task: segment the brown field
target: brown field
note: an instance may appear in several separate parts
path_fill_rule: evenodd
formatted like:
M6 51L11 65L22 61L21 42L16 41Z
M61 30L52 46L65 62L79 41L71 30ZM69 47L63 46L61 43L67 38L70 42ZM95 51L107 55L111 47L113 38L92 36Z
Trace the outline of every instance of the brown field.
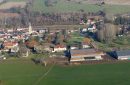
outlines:
M19 7L24 8L26 6L26 2L8 2L6 3L5 3L1 5L0 4L0 9L9 9L13 7Z

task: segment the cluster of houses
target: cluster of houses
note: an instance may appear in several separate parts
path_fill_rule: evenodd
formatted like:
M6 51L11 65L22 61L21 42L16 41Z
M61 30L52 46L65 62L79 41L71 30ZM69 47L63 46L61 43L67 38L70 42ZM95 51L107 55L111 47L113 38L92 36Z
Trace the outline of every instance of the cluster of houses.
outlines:
M36 36L37 35L38 37L39 33L38 34L37 30L32 30L31 23L28 28L24 28L10 29L0 29L0 51L8 52L10 50L12 52L18 52L19 50L19 43L18 42L20 41L25 42L25 40L29 39L30 36Z
M31 35L31 37L39 36L39 37L45 33L47 29L38 28L40 29L35 29L31 27L31 25L30 23L28 28L24 28L10 29L1 29L0 32L0 42L1 40L0 47L0 51L8 52L9 51L14 52L18 52L21 47L19 47L19 43L18 43L20 40L24 42L25 42L25 40L29 39ZM88 38L83 38L85 39L81 42L82 48L83 49L79 49L78 45L71 45L71 51L72 61L90 60L99 60L103 59L100 57L105 54L104 53L97 50L93 48L92 49L91 40ZM45 48L41 48L45 50L53 53L58 52L63 52L67 50L67 46L64 44L57 44L53 46L53 48L49 46L52 44L48 43L48 45L46 42L46 46L43 47ZM54 35L54 32L50 32L50 35ZM75 30L71 31L74 32L74 31ZM69 30L68 33L70 32ZM33 46L35 47L34 44ZM36 48L38 48L37 46ZM28 52L27 50L26 52ZM26 54L25 52L24 54Z
M84 37L83 41L80 43L80 48L78 43L78 45L76 44L74 44L70 45L69 51L68 48L66 45L55 45L52 51L50 51L55 53L56 52L64 52L64 56L68 58L71 57L70 61L72 62L75 61L83 61L98 60L103 60L102 56L106 55L107 54L102 51L94 48L93 44L90 42L92 42L91 39Z
M82 61L99 60L103 60L103 57L101 56L107 55L107 54L100 50L95 48L92 43L91 39L84 37L83 41L80 43L82 48L79 48L79 46L74 44L71 45L69 51L68 50L67 45L65 44L57 44L52 46L54 47L51 47L51 43L50 42L46 43L42 46L42 45L38 47L33 45L36 49L39 49L39 47L44 47L40 49L42 49L46 50L46 51L54 53L61 52L65 54L64 57L71 57L71 60L69 61ZM24 42L30 38L30 36L33 37L37 36L42 37L44 36L42 36L47 30L47 28L36 28L36 29L31 27L31 25L30 23L28 28L6 29L0 29L0 42L1 40L0 47L0 51L2 51L6 52L10 51L15 53L19 51L19 49L23 48L24 47L19 47L19 43L18 43L20 40ZM130 59L130 50L125 50L121 51L115 51L115 55L114 55L117 59L122 60ZM27 54L25 55L24 56L24 57L26 56L27 58L29 51L28 53L29 49L26 47L26 43L24 48L26 48L25 52L22 54ZM55 36L54 35L55 32L54 31L50 32L50 34L51 35ZM76 30L72 30L73 33ZM61 31L59 30L58 30L59 33ZM70 32L69 30L68 33ZM57 32L57 30L55 31Z
M29 42L25 43L26 40L30 39L30 37L37 37L41 38L38 40L44 41L48 40L49 41L49 36L45 37L48 39L43 39L44 34L49 30L47 28L39 27L35 28L34 26L32 29L31 23L29 23L29 27L25 28L18 27L17 29L6 29L0 28L0 52L6 52L17 53L21 48L23 51L23 57L25 57L29 56L30 47L29 49L27 46L28 44L32 44L30 46L34 48L34 50L42 50L47 51L53 53L61 52L64 53L64 57L68 57L69 59L71 56L71 60L69 61L82 61L99 60L103 60L103 57L101 56L107 55L106 53L98 49L93 46L92 41L88 38L84 37L83 41L80 44L82 48L79 47L79 44L72 44L70 47L70 49L68 49L66 44L60 43L62 44L53 44L53 47L51 42L48 42L44 43L44 45L40 45L35 43L35 41L34 41L30 43ZM97 25L95 25L99 22L102 22L102 17L98 16L93 16L95 17L90 16L85 19L81 19L80 24L84 26L83 27L80 31L82 31L82 33L87 32L96 32L97 30ZM10 21L15 18L18 19L20 18L20 14L16 13L0 12L0 23L3 24L10 24L9 19ZM114 53L114 57L119 60L125 60L130 59L130 50L123 50L121 51L116 51L112 53ZM56 30L58 29L53 30L51 29L49 33L49 34L52 38L52 40L55 36L55 33L60 33L61 31L61 29ZM70 34L79 30L71 30L67 31L67 33L68 34L72 35ZM26 45L19 46L19 41L21 41ZM130 15L122 15L122 17L129 18L130 16ZM98 2L104 2L104 0L98 0ZM0 4L1 3L6 0L0 0ZM125 27L122 28L130 28L125 26ZM115 20L118 17L114 17ZM1 55L0 53L0 57L1 59ZM92 0L87 0L90 1ZM3 55L2 56L3 58Z
M80 24L81 24L85 25L83 29L82 28L82 32L92 31L92 33L95 29L96 31L96 24L95 26L96 21L92 18L90 18L85 21L81 19Z
M80 20L80 24L83 25L84 25L81 31L84 32L89 32L87 31L92 32L96 32L97 31L97 27L96 24L100 22L102 22L102 17L96 16L94 17L90 17L83 19Z

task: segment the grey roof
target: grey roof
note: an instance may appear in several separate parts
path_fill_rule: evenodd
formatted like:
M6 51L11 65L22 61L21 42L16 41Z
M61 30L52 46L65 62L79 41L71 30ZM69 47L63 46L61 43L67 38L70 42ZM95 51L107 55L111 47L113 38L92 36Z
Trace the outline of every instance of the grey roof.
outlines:
M79 49L71 50L71 54L74 55L87 55L98 54L102 54L104 52L91 48L93 49Z
M130 55L130 50L124 50L120 51L116 51L117 56L126 56Z

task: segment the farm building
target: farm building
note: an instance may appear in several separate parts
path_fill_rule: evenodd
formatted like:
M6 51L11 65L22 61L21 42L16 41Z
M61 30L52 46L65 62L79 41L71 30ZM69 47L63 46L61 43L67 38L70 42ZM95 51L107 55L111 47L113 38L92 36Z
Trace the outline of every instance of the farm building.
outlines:
M121 51L116 51L116 58L119 60L125 60L130 59L130 50L123 50Z
M82 61L95 60L102 60L102 57L101 56L105 54L101 51L94 49L79 49L77 50L71 50L71 61Z

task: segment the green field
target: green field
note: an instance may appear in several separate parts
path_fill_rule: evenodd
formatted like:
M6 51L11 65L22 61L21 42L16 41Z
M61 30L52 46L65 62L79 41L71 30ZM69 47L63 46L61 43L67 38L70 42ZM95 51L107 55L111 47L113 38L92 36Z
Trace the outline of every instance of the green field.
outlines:
M57 4L53 5L55 6L51 6L49 7L45 6L45 0L35 0L33 1L33 5L32 5L33 7L30 7L34 10L32 11L38 11L46 13L54 12L58 13L56 12L75 12L79 11L78 12L82 9L86 12L96 12L100 10L104 10L108 13L112 14L123 13L130 12L130 5L107 5L101 6L95 5L84 3L78 4L80 3L72 2L65 2L65 0L57 0ZM25 0L8 0L11 1L16 1L14 2L18 1L16 2L21 1L27 1Z
M102 6L88 4L84 3L79 4L74 2L68 2L70 3L63 1L65 0L58 0L58 3L51 7L46 7L44 3L44 0L34 0L33 9L34 11L49 12L76 12L82 9L87 12L95 12L100 10L104 10L103 9L108 13L114 13L112 14L121 13L130 12L130 9L129 11L130 6L126 5L105 5L101 7Z
M54 66L46 76L44 76L46 72L50 69L51 66L44 67L40 65L35 65L34 63L27 59L22 60L18 59L14 59L12 60L7 60L3 62L1 60L0 65L0 85L130 85L130 70L129 65L130 67L130 62L125 62L114 64L107 64L89 65L71 66Z

